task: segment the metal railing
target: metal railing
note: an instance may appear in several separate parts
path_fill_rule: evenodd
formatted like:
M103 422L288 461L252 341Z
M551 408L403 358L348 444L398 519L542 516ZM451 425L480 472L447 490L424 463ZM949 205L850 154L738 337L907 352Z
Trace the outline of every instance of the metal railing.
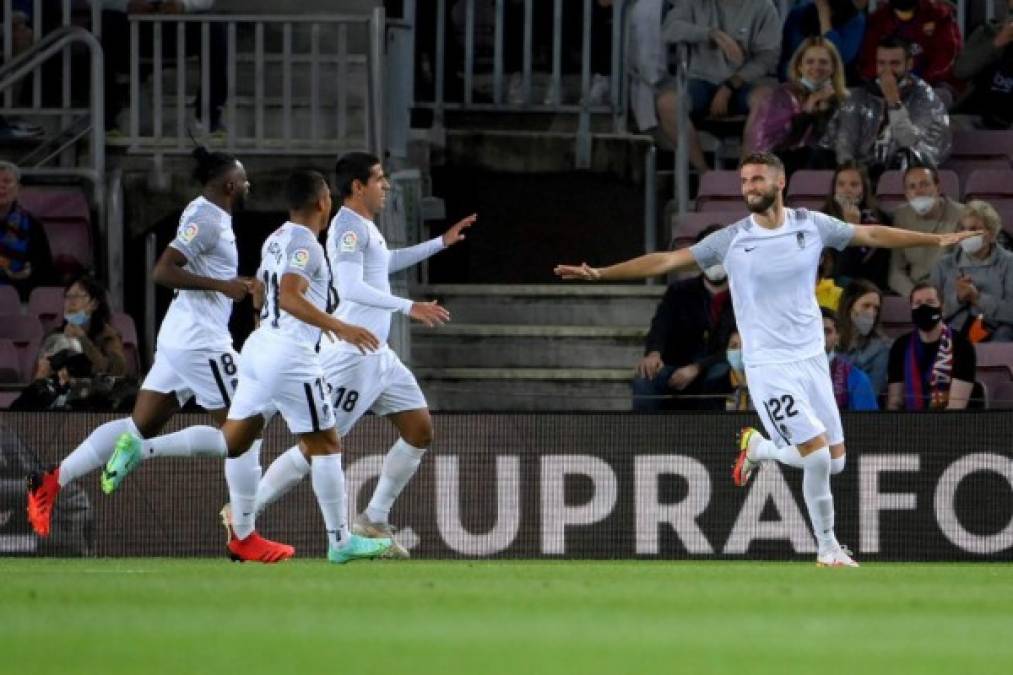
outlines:
M225 69L226 92L222 141L227 148L249 153L318 154L365 148L383 157L384 141L384 9L377 8L367 15L130 15L130 98L129 145L132 150L188 151L192 146L189 114L187 27L199 26L199 64L200 110L197 116L204 130L211 131L212 30L224 34L225 46ZM151 75L150 96L141 91L149 71ZM308 90L308 97L294 92L298 83ZM166 54L166 45L174 45L174 53ZM141 116L144 105L150 114ZM175 77L166 77L171 68ZM167 104L171 118L166 120Z

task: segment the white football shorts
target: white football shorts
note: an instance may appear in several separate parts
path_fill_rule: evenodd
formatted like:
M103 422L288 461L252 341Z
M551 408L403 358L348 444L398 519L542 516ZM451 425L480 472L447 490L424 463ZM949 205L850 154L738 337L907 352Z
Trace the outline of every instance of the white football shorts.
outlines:
M194 396L198 405L209 411L228 408L234 396L238 382L239 354L230 347L219 350L185 350L163 347L156 351L154 362L143 382L141 389L162 393L175 393L181 407Z

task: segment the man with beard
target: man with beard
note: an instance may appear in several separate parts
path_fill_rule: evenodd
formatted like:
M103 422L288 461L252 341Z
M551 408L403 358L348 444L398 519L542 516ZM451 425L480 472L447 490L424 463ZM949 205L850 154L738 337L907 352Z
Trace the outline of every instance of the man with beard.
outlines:
M192 176L203 186L202 194L192 201L182 213L177 233L157 262L152 275L156 283L174 289L174 297L159 330L155 360L140 389L131 416L99 426L55 468L29 477L28 515L35 532L41 536L49 535L51 513L60 488L106 464L114 454L120 437L127 432L144 439L157 435L175 412L192 397L211 415L217 426L223 425L237 382L238 355L234 348L228 326L234 302L242 301L253 288L254 281L238 277L238 254L231 215L240 208L250 188L244 166L232 154L212 153L202 147L193 152L198 164ZM102 473L102 489L110 494L140 458L134 457L129 466L113 466ZM202 447L185 443L162 452L167 456L190 456L201 454Z
M748 389L770 438L747 426L740 432L733 481L743 487L761 461L773 460L803 469L803 494L818 543L817 565L831 567L858 566L836 541L830 475L844 469L845 455L843 432L825 352L822 315L812 289L823 247L842 249L849 245L889 248L950 245L971 235L967 232L938 235L906 231L877 225L853 225L817 212L784 207L783 192L786 182L783 163L773 154L757 153L746 157L740 166L742 194L752 215L718 231L688 249L652 253L608 267L558 265L554 272L562 278L591 281L645 278L674 271L723 265L727 272L740 334Z

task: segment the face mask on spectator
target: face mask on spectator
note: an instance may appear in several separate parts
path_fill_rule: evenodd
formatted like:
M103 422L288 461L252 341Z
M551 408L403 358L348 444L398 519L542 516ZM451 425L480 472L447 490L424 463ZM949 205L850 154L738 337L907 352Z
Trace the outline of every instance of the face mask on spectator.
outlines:
M84 310L72 313L67 313L64 317L67 323L78 326L82 326L88 323L89 319L89 314Z
M928 332L932 330L940 323L942 316L941 308L924 304L912 309L912 317L914 325L921 331Z
M908 202L912 209L919 215L923 216L933 209L937 198L929 196L918 196L908 200Z
M825 85L827 81L826 80L814 81L804 76L799 78L799 82L810 92L815 92L821 90Z
M875 317L872 313L862 312L853 317L852 321L857 332L863 337L868 336L871 332L875 322Z
M851 196L839 193L835 193L834 198L838 205L843 209L847 209L859 206L859 200Z
M738 372L744 372L744 367L741 349L729 349L726 353L726 358L731 368Z
M826 353L828 354L827 355L828 363L832 363L833 361L836 356L836 354L835 350L831 350Z
M723 283L727 278L727 272L722 264L719 263L708 267L703 270L704 276L711 282L717 284Z
M974 236L963 240L960 242L960 246L964 252L970 255L973 255L981 251L984 245L984 236Z

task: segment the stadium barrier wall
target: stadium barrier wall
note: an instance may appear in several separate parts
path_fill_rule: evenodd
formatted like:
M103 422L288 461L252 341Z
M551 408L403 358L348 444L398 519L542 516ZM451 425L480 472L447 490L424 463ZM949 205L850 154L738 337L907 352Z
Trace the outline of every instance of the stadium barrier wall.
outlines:
M640 558L811 559L815 551L801 494L801 471L766 463L747 489L734 488L729 479L738 427L759 422L754 415L733 413L661 414L576 414L434 414L436 440L420 471L394 508L391 521L400 526L400 538L419 558ZM833 478L838 538L865 561L1000 561L1013 559L1013 413L1004 410L958 413L855 413L844 418L849 450L846 471ZM105 556L222 556L224 537L216 515L227 496L221 461L206 458L157 460L143 464L114 496L100 494L97 472L78 482L90 503L90 515L61 523L60 508L81 511L80 495L59 505L52 538L37 541L24 519L24 489L10 446L19 442L45 463L56 462L108 416L92 414L3 413L0 460L0 552L7 554L83 554ZM308 479L259 518L258 528L264 535L294 544L301 557L320 557L326 548L323 526ZM346 475L359 510L368 502L386 450L396 438L392 424L368 415L346 439ZM264 467L294 440L277 420L266 433L262 463ZM180 415L169 429L208 421L204 415Z

